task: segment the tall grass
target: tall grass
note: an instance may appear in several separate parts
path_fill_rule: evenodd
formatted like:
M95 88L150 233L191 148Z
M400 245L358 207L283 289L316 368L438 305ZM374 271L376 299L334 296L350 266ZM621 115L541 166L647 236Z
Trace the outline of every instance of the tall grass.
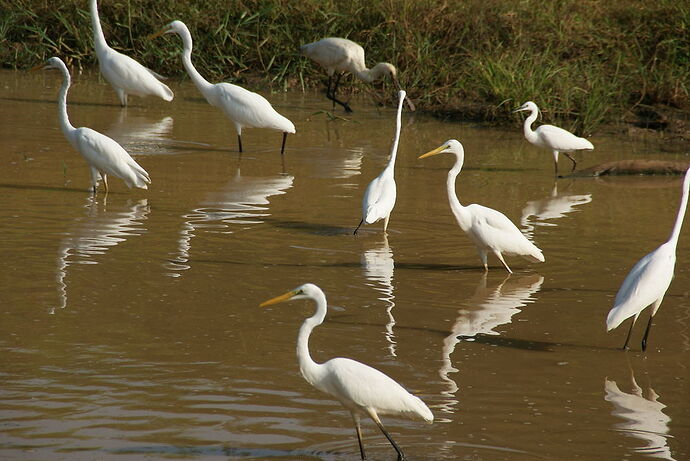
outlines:
M145 37L175 18L187 23L196 42L192 60L208 79L258 83L256 79L276 90L314 88L324 79L322 70L299 55L297 46L329 35L352 38L365 48L369 66L378 61L391 61L399 67L401 81L419 108L493 120L511 120L511 109L526 100L534 100L546 113L549 121L558 121L580 133L591 133L600 123L614 121L638 110L663 105L684 111L690 110L690 3L671 0L634 0L605 2L597 0L472 0L441 2L429 0L354 0L347 2L332 0L246 0L237 2L134 0L103 0L99 8L106 38L112 46L166 75L184 75L179 56L181 45L175 37L150 42ZM52 55L59 55L78 67L95 65L87 0L56 2L45 0L4 0L0 7L0 61L4 67L25 68ZM396 97L392 89L384 93L388 104ZM368 89L368 85L356 84L355 88Z

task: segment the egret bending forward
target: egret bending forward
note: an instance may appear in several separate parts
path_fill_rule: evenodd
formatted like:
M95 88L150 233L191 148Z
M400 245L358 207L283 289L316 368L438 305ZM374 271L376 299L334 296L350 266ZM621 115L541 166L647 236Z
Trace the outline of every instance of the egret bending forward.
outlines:
M559 152L563 154L573 162L572 171L574 171L576 166L576 160L568 153L579 150L593 150L594 148L591 142L584 138L576 136L564 129L551 125L541 125L536 130L532 130L531 126L538 116L539 110L536 104L532 101L528 101L513 112L524 111L531 111L530 115L525 119L523 129L525 137L528 141L536 146L552 150L554 158L555 173L558 177L558 158Z
M456 195L455 186L456 179L462 168L464 160L464 149L461 143L455 139L451 139L436 149L417 157L421 159L442 153L453 153L456 157L456 162L449 172L447 179L447 189L449 202L453 213L460 227L470 238L476 247L485 270L488 270L487 259L489 253L494 254L509 273L513 273L504 259L504 255L514 255L521 256L532 262L544 262L545 260L541 250L522 234L516 226L503 214L496 210L476 204L465 206L461 205Z
M353 112L348 103L338 100L336 95L341 78L347 71L366 83L371 83L386 75L390 76L398 90L402 90L397 79L397 70L392 64L385 62L380 62L370 69L366 68L364 50L359 44L345 38L330 37L300 46L301 53L326 69L329 78L326 95L333 103L334 109L336 103L342 106L346 112ZM415 110L414 104L407 98L408 105L411 111ZM337 70L338 74L333 82L333 76Z
M192 64L191 55L193 45L191 35L186 25L180 21L174 21L148 38L152 39L164 34L175 33L181 37L183 44L182 62L191 79L210 104L219 108L234 124L237 132L239 152L243 152L241 135L243 127L256 128L268 128L283 132L281 155L284 151L287 134L296 132L294 125L290 120L278 113L264 97L234 84L224 83L211 84L201 76Z
M673 277L676 258L676 248L687 206L690 183L690 169L687 169L682 186L682 197L674 226L669 240L637 262L626 277L616 296L613 308L609 311L606 323L608 332L617 327L629 317L633 318L623 349L627 349L633 327L640 313L648 306L652 306L649 319L641 345L642 350L645 351L653 318L660 306Z
M406 92L402 89L399 93L399 99L396 117L396 130L390 158L388 163L380 175L370 182L365 192L362 203L362 218L359 224L352 234L356 235L358 230L363 223L372 224L384 218L384 224L383 231L386 232L391 212L394 207L397 193L394 175L395 160L396 160L401 128L401 117L403 100L406 96Z
M52 68L59 69L63 75L63 80L58 99L58 114L60 126L65 137L79 152L89 164L91 171L91 181L93 193L96 193L99 180L103 179L105 191L108 192L107 176L108 174L121 178L129 188L133 186L147 190L147 184L151 183L148 173L113 139L87 127L76 128L70 123L67 112L66 99L71 80L69 72L63 61L57 57L53 57L48 60L46 65L41 64L33 69L38 69L42 67L46 69Z
M122 106L127 106L127 98L128 94L144 97L150 95L157 96L167 101L171 101L174 95L170 88L159 80L163 77L148 69L130 57L116 51L107 45L101 26L97 6L97 0L91 0L90 3L95 49L102 75L111 85L115 91Z
M386 430L380 420L379 415L394 414L422 420L433 423L433 414L422 400L406 391L401 385L380 371L359 362L345 358L334 358L322 364L314 362L310 356L308 345L309 336L314 328L323 323L327 312L327 303L325 295L319 287L311 283L307 283L291 291L262 303L261 307L295 299L312 299L316 304L316 313L304 321L300 329L297 342L297 355L301 373L305 380L317 389L334 397L351 412L354 421L362 460L366 459L360 427L360 417L365 414L373 420L395 449L398 455L398 460L404 459L404 453Z

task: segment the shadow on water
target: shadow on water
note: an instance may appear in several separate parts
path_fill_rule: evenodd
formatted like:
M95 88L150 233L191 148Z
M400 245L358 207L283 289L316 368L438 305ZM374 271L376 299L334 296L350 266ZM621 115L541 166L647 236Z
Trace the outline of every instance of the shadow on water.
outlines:
M76 192L83 193L92 194L91 189L87 187L81 188L75 188L56 186L28 185L30 184L4 184L0 183L0 188L5 188L19 190L51 191L68 192ZM129 192L108 191L108 195L127 195Z
M39 99L27 98L5 97L0 97L0 100L17 102L28 103L51 104L56 104L58 99ZM119 103L108 103L88 102L84 102L69 100L69 106L98 107L110 107L123 108ZM143 105L128 104L127 108L138 108L143 109L147 107ZM57 88L56 93L57 95Z
M351 454L325 453L317 451L299 450L257 449L231 447L183 447L164 445L159 446L123 448L110 450L106 451L110 453L149 456L160 455L171 456L221 456L237 458L254 458L258 459L275 458L282 458L334 460L346 456L351 456Z

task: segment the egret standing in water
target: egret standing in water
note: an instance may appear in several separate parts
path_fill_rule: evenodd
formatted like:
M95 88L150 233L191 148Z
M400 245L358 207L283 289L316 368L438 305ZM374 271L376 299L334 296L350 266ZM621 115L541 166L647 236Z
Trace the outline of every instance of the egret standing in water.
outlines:
M59 69L63 75L63 80L58 99L58 112L60 127L64 135L73 147L78 150L90 166L92 190L96 193L99 180L103 179L106 194L108 190L107 178L108 174L121 178L129 188L134 187L147 189L147 184L151 183L148 173L114 140L92 129L86 127L76 128L69 121L66 102L68 89L71 81L69 72L63 61L57 57L52 57L47 61L47 65L41 64L33 69L38 69L42 67L46 69L52 68Z
M398 460L404 459L404 454L380 421L379 415L392 414L423 420L429 423L433 423L433 414L422 400L406 391L401 385L380 371L359 362L346 358L335 358L321 364L314 362L310 356L308 343L311 332L317 326L323 323L327 312L327 303L325 295L319 287L311 283L307 283L291 291L262 303L262 307L290 300L311 299L316 303L316 313L304 321L300 329L297 342L297 356L302 376L315 388L332 396L350 411L355 424L362 460L366 459L360 426L360 416L369 416L376 424L398 453Z
M159 31L148 37L152 39L164 34L175 33L181 37L183 44L182 62L191 79L210 104L219 108L234 124L237 132L239 152L243 152L241 135L243 127L254 128L268 128L283 132L281 155L284 151L287 134L296 132L294 125L291 121L278 113L264 97L234 84L224 83L211 84L198 73L191 61L192 43L192 37L186 25L180 21L173 21Z
M97 6L97 0L90 0L90 5L93 29L95 49L102 75L111 85L115 91L122 106L127 106L127 95L131 94L142 97L150 95L157 96L167 101L172 101L174 92L158 79L164 78L148 69L130 57L116 51L107 45L101 26Z
M464 149L461 143L455 139L451 139L435 149L417 158L422 159L442 153L453 153L456 157L455 164L448 173L447 182L447 192L451 209L460 227L470 238L476 247L485 270L488 270L487 257L489 253L494 254L509 273L513 273L504 259L503 255L514 255L521 256L532 262L544 262L545 260L541 250L522 234L516 226L503 214L496 210L476 204L462 206L457 197L455 187L456 179L462 168L464 160Z
M629 317L633 318L623 349L627 349L633 327L640 313L648 306L652 306L649 319L641 345L642 350L645 351L653 318L660 306L673 278L676 259L676 249L687 206L690 183L690 169L688 169L684 177L681 200L675 223L669 240L637 262L626 277L616 296L613 308L609 311L606 323L608 332L616 328Z
M402 89L399 93L399 99L396 117L396 130L390 158L388 163L380 175L370 182L365 192L362 203L362 218L359 224L353 232L355 236L362 223L372 224L384 218L383 232L386 232L390 216L395 204L396 198L396 185L394 177L394 170L398 147L401 129L401 117L403 100L406 96L406 92Z
M330 37L300 46L301 53L326 69L329 78L326 95L333 103L334 108L336 103L342 106L346 112L353 112L348 103L338 100L336 95L340 80L344 73L348 72L367 83L371 83L388 74L397 88L401 90L397 77L397 70L392 64L385 62L380 62L370 69L366 68L364 50L359 44L345 38ZM411 111L415 110L414 104L407 98L408 105ZM333 83L333 76L337 70L338 73Z
M525 119L523 129L525 137L528 141L536 146L552 150L554 158L555 173L558 177L558 157L560 151L573 162L572 171L574 171L576 166L576 160L568 153L580 150L593 150L594 148L591 142L584 138L576 136L564 129L551 125L541 125L535 130L530 129L532 124L537 118L540 111L537 106L533 101L528 101L513 112L524 111L530 111L530 115Z

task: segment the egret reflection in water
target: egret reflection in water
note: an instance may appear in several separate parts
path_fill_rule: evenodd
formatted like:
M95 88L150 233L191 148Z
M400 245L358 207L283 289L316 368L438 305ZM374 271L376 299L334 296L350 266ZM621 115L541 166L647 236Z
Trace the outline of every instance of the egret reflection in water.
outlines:
M615 430L623 432L627 435L642 440L647 445L632 448L633 451L651 457L674 461L667 439L672 437L669 433L669 424L672 419L661 411L667 406L658 401L659 396L649 385L645 394L636 381L631 368L631 376L632 392L626 393L619 388L616 382L608 378L605 379L605 400L613 404L612 415L623 420L614 425Z
M365 250L362 254L361 262L364 276L372 283L367 283L373 286L380 294L379 300L383 301L386 306L386 312L389 318L386 328L386 338L389 343L389 349L390 353L394 358L396 355L396 346L395 335L393 329L395 325L395 319L392 314L392 310L395 306L394 298L395 299L393 286L394 264L393 253L389 246L387 236L383 234L382 245Z
M220 190L209 193L199 207L182 216L183 222L178 241L177 251L172 257L168 268L177 271L189 269L191 241L200 231L230 234L234 232L232 226L253 225L262 223L264 218L270 215L268 211L269 197L284 194L293 186L294 176L283 174L267 177L260 177L242 176L238 166L234 177ZM178 276L181 274L176 272L167 275Z
M541 288L544 278L537 274L518 276L509 274L494 288L487 288L487 272L481 276L479 284L473 296L463 303L466 307L458 310L458 315L451 329L451 333L444 339L442 351L442 365L438 375L449 386L442 393L447 400L442 406L442 412L453 413L458 402L455 394L458 389L458 384L448 375L460 371L453 366L451 358L457 344L463 339L470 340L479 334L492 335L500 335L495 329L499 326L510 323L514 315L521 312L521 308L535 301L535 295Z
M58 309L64 309L68 303L68 297L66 279L69 267L74 264L98 264L97 257L104 254L110 249L131 237L143 234L146 230L143 226L143 221L147 219L150 209L146 198L136 201L128 200L125 206L107 206L107 198L103 197L101 204L95 196L89 196L85 207L86 211L85 215L75 219L75 223L66 231L66 236L61 242L58 253L56 275L59 302ZM55 313L55 308L51 308L50 313Z
M112 123L106 131L107 134L115 139L131 152L138 154L150 154L171 153L166 147L171 147L174 142L172 138L173 118L170 116L166 116L159 120L153 121L142 115L138 115L128 114L129 110L126 108L120 111L118 115L117 120Z
M591 202L592 199L591 194L572 195L558 193L558 186L555 182L550 197L538 200L529 201L523 209L520 221L526 235L531 238L535 226L539 225L544 226L555 226L556 224L547 221L562 218L567 214L576 211L576 207Z

